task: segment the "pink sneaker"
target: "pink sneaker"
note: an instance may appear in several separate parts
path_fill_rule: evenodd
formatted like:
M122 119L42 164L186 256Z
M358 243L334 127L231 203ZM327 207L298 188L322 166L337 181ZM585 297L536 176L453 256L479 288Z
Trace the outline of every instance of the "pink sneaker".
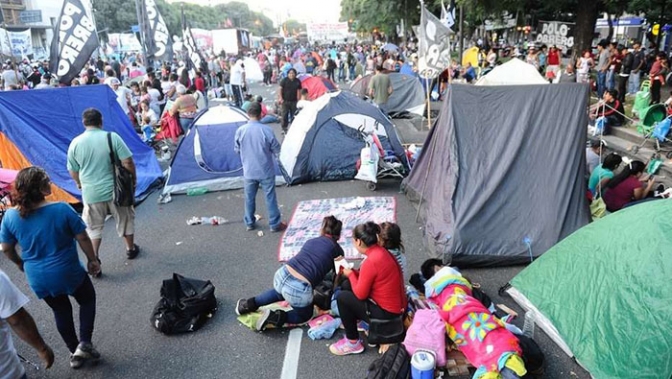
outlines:
M353 344L345 337L333 344L329 348L331 353L340 356L352 354L358 354L364 352L364 346L360 340Z

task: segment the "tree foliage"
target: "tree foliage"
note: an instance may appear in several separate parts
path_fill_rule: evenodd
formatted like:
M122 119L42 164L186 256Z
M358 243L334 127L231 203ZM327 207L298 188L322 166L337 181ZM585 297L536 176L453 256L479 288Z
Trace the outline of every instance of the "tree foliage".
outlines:
M419 0L380 0L376 1L366 0L342 0L341 5L341 21L353 21L357 27L357 32L370 32L376 29L380 30L389 35L394 34L395 29L402 19L405 20L406 25L418 25L420 17Z
M263 36L271 34L275 31L272 20L260 12L250 10L247 4L240 2L232 2L211 7L206 7L187 3L183 4L175 3L170 4L162 0L156 0L157 5L166 23L171 35L181 35L181 7L183 7L185 16L193 28L211 29L237 27L248 29L254 35ZM94 13L99 32L106 31L110 33L131 32L131 25L138 25L135 0L92 0Z
M283 23L283 25L286 29L288 33L292 34L296 34L307 31L307 28L305 23L301 23L295 20L291 19Z

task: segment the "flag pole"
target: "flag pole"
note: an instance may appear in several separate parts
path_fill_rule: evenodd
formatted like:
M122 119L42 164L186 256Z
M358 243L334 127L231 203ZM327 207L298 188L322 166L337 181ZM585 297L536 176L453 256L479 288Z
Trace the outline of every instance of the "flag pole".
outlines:
M143 12L142 8L144 8L144 0L135 0L136 9L136 13L138 20L138 26L140 30L140 42L142 50L143 58L143 62L147 68L147 60L146 41L145 41L143 25L144 25L143 18ZM142 6L141 4L142 1Z
M427 110L427 123L428 129L431 129L431 99L430 97L432 88L430 88L432 81L429 80L429 78L425 78L426 84L426 90Z

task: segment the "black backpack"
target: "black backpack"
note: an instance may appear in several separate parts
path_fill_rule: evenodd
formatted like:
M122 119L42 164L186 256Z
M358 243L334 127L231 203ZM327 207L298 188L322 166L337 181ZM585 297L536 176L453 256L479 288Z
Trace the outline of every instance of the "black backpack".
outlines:
M405 348L400 344L394 344L380 357L375 360L369 367L367 374L366 379L409 379L411 370L410 358Z
M196 331L206 322L217 309L217 301L214 295L215 288L210 281L205 281L187 278L175 273L172 279L164 280L161 289L161 299L155 307L151 317L152 326L160 332L168 335Z

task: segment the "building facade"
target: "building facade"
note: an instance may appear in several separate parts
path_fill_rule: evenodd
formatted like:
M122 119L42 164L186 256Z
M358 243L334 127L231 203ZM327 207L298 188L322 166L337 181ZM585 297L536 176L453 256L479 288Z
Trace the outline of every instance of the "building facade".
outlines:
M50 45L53 38L53 25L57 22L64 0L0 0L0 8L4 17L3 27L10 33L10 41L13 54L18 57L37 60L48 59Z

